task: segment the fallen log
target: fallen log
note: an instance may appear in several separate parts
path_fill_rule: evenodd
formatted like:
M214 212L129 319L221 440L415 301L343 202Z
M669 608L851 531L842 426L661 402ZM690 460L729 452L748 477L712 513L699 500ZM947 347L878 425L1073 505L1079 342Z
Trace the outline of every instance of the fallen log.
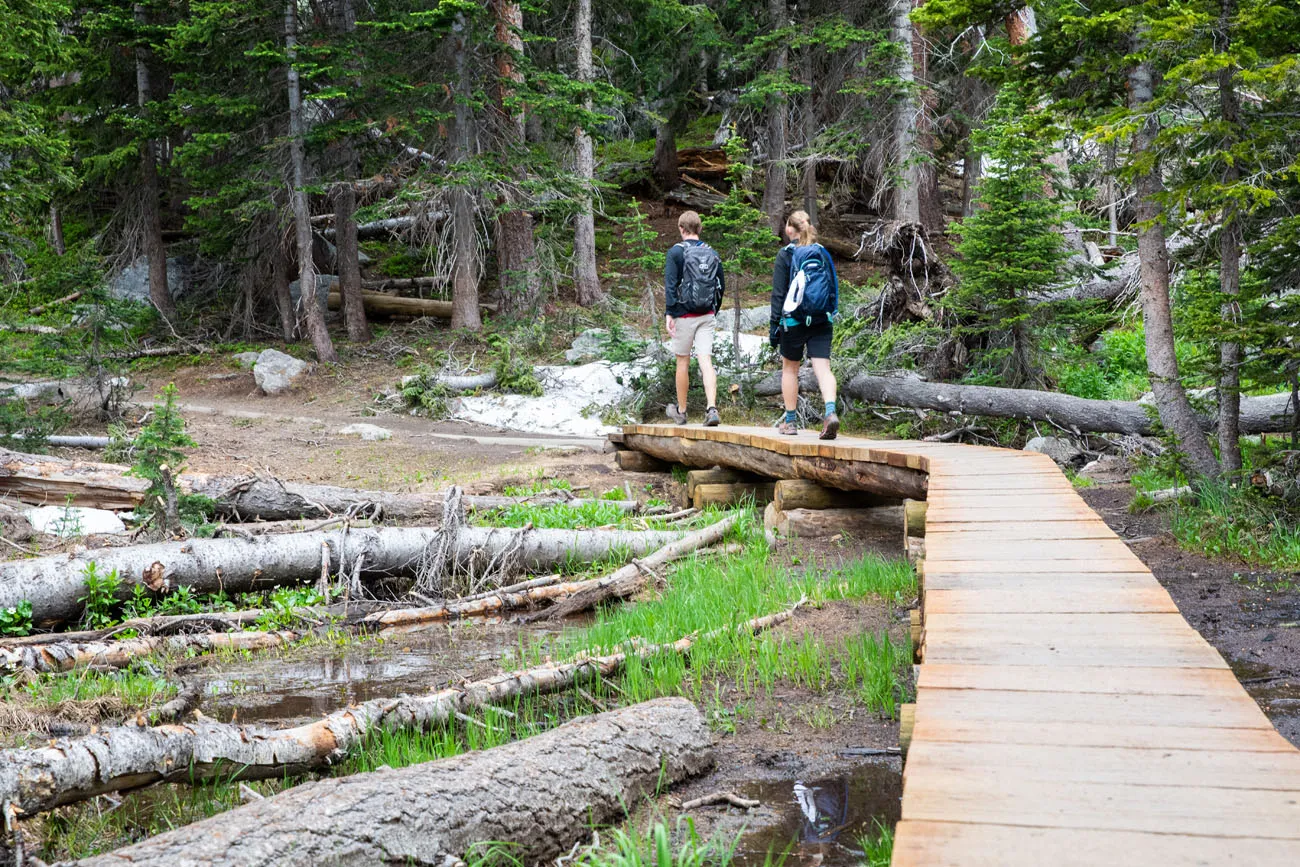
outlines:
M925 499L928 475L922 470L867 461L782 455L763 449L703 439L688 439L672 436L625 433L624 442L627 448L643 452L665 461L696 467L727 465L770 478L783 479L808 479L833 488L864 491L898 499Z
M431 211L422 216L404 216L358 224L357 233L359 239L381 238L390 235L396 235L409 230L421 222L433 224L446 218L447 214L442 211ZM324 238L331 240L335 237L336 231L334 227L322 229L321 234Z
M386 293L363 290L361 294L363 310L369 315L418 317L432 317L450 319L452 315L452 302L448 300L410 298L397 296ZM341 293L331 291L327 297L329 309L342 309ZM497 309L495 304L480 303L480 309L493 312Z
M685 698L664 698L571 721L549 732L491 749L396 770L384 770L306 784L108 854L79 862L88 867L171 867L182 864L312 867L322 864L343 865L406 864L439 867L464 863L483 840L507 844L522 863L543 863L569 851L591 828L623 817L628 807L668 785L702 772L713 764L712 738L702 714Z
M111 441L108 436L48 435L43 440L44 444L49 447L66 448L98 449L107 448ZM15 440L23 440L22 435L14 434L11 438Z
M627 472L636 472L659 473L666 472L671 468L667 463L641 451L625 450L620 450L615 453L615 461L619 468Z
M30 308L28 312L31 315L38 315L45 312L48 308L66 303L74 302L82 297L83 291L75 291L71 293L61 297Z
M639 591L649 576L653 577L656 569L697 550L720 542L739 520L740 515L731 515L704 528L691 533L665 545L642 559L636 559L604 578L589 582L589 586L573 593L538 616L524 619L529 620L545 619L556 620L587 610L608 599L627 597Z
M695 509L700 510L709 505L733 505L752 500L758 506L772 501L774 494L774 483L770 482L742 483L724 484L699 484L695 488L690 502Z
M903 522L904 542L905 546L909 537L925 538L925 522L927 510L927 503L922 500L909 500L903 502Z
M1078 433L1089 432L1153 435L1159 433L1159 420L1154 406L1142 402L1094 400L1046 391L928 382L913 376L880 376L858 374L839 387L843 394L870 403L962 414L1049 422ZM1242 396L1241 401L1241 433L1287 432L1291 430L1294 411L1289 392L1261 396ZM771 396L781 393L778 376L766 378L756 386L756 395ZM800 377L801 390L811 392L817 389L810 372ZM1214 415L1201 414L1200 419L1203 430L1212 431L1217 423Z
M411 520L440 520L446 492L418 494L355 489L288 481L259 476L221 476L199 473L183 473L177 480L183 492L201 495L214 501L218 516L240 521L257 519L274 521L361 515ZM71 496L70 505L119 510L131 510L142 502L148 481L126 475L126 466L21 453L0 447L0 493L34 505L66 504ZM579 506L584 502L560 493L530 497L464 496L461 501L468 511L504 508L518 504L547 505L571 502ZM607 501L629 511L636 510L633 501Z
M765 518L765 524L770 520L772 529L780 535L787 535L805 538L823 538L845 533L855 535L900 527L902 518L901 509L892 505L860 508L838 508L775 510L770 517Z
M459 392L493 388L497 382L497 374L490 371L482 374L466 375L438 374L431 376L410 375L402 378L401 384L404 388L424 379L427 385L439 386L447 390Z
M162 782L195 784L219 779L224 782L297 776L342 761L370 730L421 729L453 719L457 713L527 695L549 694L582 682L611 676L623 669L629 657L646 659L665 653L686 654L699 639L689 635L675 642L515 671L418 696L375 699L334 712L313 723L279 731L202 719L180 725L114 727L77 738L59 739L42 748L0 750L0 803L7 803L20 816L34 814L110 792L135 789ZM755 634L790 619L798 606L791 609L748 621L737 629Z
M328 531L228 539L201 539L117 548L94 549L0 564L0 607L14 606L25 599L33 606L33 622L41 627L77 619L83 608L87 568L93 563L99 576L116 572L120 580L119 597L126 598L137 584L155 592L186 585L196 592L241 592L304 582L321 573L351 575L355 569L363 579L414 575L426 565L426 552L439 537L440 530L426 528L355 529L345 534ZM592 562L619 548L639 557L683 535L672 531L526 530L463 527L447 545L448 564L458 570L477 571L489 563L508 560L528 571L551 571L570 562Z
M714 467L709 469L697 470L691 470L687 472L686 492L688 499L692 498L697 486L703 484L724 484L740 482L756 482L765 480L755 476L726 467Z
M893 501L861 493L834 489L803 479L788 479L776 481L774 489L773 500L779 510L786 511L797 509L863 508L871 506L894 505Z

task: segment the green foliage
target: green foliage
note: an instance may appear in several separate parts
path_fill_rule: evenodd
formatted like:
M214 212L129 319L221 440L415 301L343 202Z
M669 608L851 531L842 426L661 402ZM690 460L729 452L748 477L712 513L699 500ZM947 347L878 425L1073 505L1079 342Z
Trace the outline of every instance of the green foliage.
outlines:
M706 240L717 249L731 276L730 291L737 294L740 290L742 277L753 275L769 265L773 247L773 234L763 213L751 203L750 185L753 172L749 162L749 152L746 142L734 128L724 147L728 160L728 180L730 184L726 200L714 206L702 222Z
M721 838L706 842L700 839L691 820L683 816L674 834L663 822L655 822L644 834L634 828L627 830L616 828L587 848L579 852L573 863L579 867L705 867L709 865L726 865L732 862L738 837L727 842Z
M493 369L497 377L497 389L504 392L532 396L542 396L543 389L535 374L531 363L515 354L510 340L504 335L494 333L487 336L487 343L495 354Z
M419 411L423 415L434 419L445 418L448 412L448 404L451 394L444 386L437 382L435 373L429 365L422 363L416 369L414 374L404 378L400 388L400 393L406 405Z
M623 326L617 323L612 323L607 331L600 339L600 354L605 360L616 363L623 363L635 361L645 354L646 346L644 341L633 337L629 337Z
M22 636L30 634L32 627L32 620L33 610L31 602L26 599L19 601L17 605L0 609L0 635L9 636Z
M313 588L303 587L285 587L272 590L263 604L265 611L256 619L256 628L262 631L275 631L293 628L298 624L300 619L296 610L316 605L327 604L328 600Z
M48 450L47 437L58 433L70 422L70 416L62 406L38 406L30 409L23 400L0 400L0 440L7 444L13 443L16 448L28 453L42 453Z
M1041 382L1041 365L1031 330L1034 311L1028 300L1058 281L1066 256L1060 232L1064 214L1044 175L1050 139L1027 134L1021 121L1028 106L1011 88L1003 89L984 129L972 135L973 144L987 157L989 168L978 189L976 212L962 223L953 269L962 281L944 297L943 305L960 322L958 332L976 340L979 348L974 360L976 366L995 371L1001 383L1016 388Z
M887 867L891 864L894 839L894 830L877 820L871 834L859 838L859 846L863 852L863 859L860 863L860 867Z
M154 525L166 531L177 529L171 525L175 518L188 525L204 523L215 505L208 497L180 492L175 481L184 470L184 450L198 445L185 431L185 421L176 404L176 387L170 382L155 399L150 418L133 440L130 451L134 458L130 474L150 481L141 507ZM174 502L176 515L171 514Z
M84 569L82 575L86 591L77 601L85 604L81 622L86 629L99 629L111 627L119 621L118 613L120 606L118 595L122 581L115 568L106 572L101 571L95 561L90 561Z

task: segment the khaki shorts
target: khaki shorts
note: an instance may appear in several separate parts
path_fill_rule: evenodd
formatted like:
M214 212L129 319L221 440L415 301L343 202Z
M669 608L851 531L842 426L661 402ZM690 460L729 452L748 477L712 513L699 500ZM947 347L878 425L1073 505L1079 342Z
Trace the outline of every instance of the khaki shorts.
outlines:
M691 356L693 346L697 356L711 357L715 325L715 314L708 314L701 316L678 318L675 321L676 334L670 339L670 347L675 356Z

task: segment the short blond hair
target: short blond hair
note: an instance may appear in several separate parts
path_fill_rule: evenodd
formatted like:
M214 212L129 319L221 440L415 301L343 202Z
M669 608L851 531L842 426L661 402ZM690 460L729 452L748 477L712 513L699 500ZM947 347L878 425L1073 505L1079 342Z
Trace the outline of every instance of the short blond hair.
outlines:
M678 227L681 232L688 234L693 234L698 235L702 227L702 223L700 215L691 209L682 213L678 219Z

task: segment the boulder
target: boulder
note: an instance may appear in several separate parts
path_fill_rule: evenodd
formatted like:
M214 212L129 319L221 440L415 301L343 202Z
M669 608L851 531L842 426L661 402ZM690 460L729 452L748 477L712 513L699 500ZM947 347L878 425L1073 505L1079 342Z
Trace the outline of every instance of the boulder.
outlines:
M235 362L240 368L247 370L252 370L256 364L261 353L252 351L237 353L230 356L231 360Z
M86 536L98 534L117 534L126 532L125 524L114 512L97 508L62 506L44 506L27 509L24 514L35 532L55 535L64 538Z
M337 275L317 274L316 279L317 286L316 299L323 315L328 314L328 296L331 291L337 291L338 279ZM295 309L299 307L299 300L301 293L301 283L298 279L289 283L290 298Z
M1104 455L1099 458L1088 463L1079 471L1079 476L1091 479L1101 483L1122 483L1129 479L1133 471L1133 467L1130 461L1122 456L1114 455Z
M146 256L139 256L109 283L108 291L111 296L117 299L146 304L150 303L148 260ZM184 295L188 285L186 278L187 263L182 258L175 257L167 259L167 281L169 291L173 299L178 299Z
M770 307L766 306L745 308L740 311L740 330L743 332L762 331L766 336L770 321ZM736 319L734 308L720 311L717 317L717 328L723 331L730 332Z
M1084 458L1084 452L1070 440L1062 437L1047 437L1039 436L1031 439L1026 443L1024 450L1045 454L1061 465L1076 465L1081 464Z
M260 354L253 368L254 377L259 388L267 395L276 395L295 387L310 369L310 364L273 349L267 349Z
M337 432L341 435L350 436L358 436L365 441L378 441L387 440L392 437L392 431L372 424L364 423L355 423L344 427Z
M611 333L605 329L593 328L584 331L575 338L570 349L565 351L565 360L571 364L594 359L601 359L605 358L606 344ZM628 343L637 344L643 353L651 343L634 331L624 330L621 338Z

